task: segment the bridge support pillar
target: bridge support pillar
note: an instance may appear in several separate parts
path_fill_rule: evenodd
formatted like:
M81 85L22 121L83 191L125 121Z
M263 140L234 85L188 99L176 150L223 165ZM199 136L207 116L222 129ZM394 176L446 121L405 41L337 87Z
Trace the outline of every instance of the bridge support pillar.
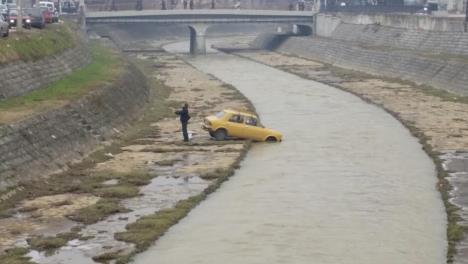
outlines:
M196 24L198 25L191 25L189 26L190 34L190 54L195 55L205 55L206 53L206 40L205 38L208 25L200 25Z

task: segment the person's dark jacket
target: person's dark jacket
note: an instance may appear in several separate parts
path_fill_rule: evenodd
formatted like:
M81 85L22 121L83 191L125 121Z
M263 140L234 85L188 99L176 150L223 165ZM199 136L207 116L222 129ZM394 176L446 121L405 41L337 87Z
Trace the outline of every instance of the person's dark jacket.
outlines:
M188 109L189 108L183 107L181 111L177 111L176 114L180 115L180 122L183 123L187 123L191 117L190 116L188 110Z

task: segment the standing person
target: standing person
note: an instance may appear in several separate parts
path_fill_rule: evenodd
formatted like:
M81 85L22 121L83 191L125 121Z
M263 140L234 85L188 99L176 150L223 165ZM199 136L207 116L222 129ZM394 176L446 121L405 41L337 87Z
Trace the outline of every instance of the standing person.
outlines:
M166 0L162 0L161 5L161 10L166 10L167 8L166 4Z
M180 111L177 111L174 113L180 116L180 120L182 127L183 139L184 137L184 142L188 142L189 140L187 128L188 122L191 117L190 117L188 109L188 105L186 102Z
M194 9L194 1L193 0L189 0L189 9Z
M215 9L215 0L211 0L211 9Z
M187 0L183 0L183 9L187 9Z

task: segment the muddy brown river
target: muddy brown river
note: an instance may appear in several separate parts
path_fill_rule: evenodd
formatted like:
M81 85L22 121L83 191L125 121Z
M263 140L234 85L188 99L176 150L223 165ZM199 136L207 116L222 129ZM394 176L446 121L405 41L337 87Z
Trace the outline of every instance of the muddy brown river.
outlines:
M220 53L211 53L206 56L186 59L195 67L233 85L252 101L265 125L282 131L285 140L279 144L255 144L234 176L178 224L170 229L152 248L136 257L135 262L139 264L252 263L303 263L418 264L445 263L446 247L446 217L440 195L436 189L435 167L429 157L422 151L421 146L399 122L379 108L343 91L238 57ZM178 43L165 47L172 52L186 51L186 44Z

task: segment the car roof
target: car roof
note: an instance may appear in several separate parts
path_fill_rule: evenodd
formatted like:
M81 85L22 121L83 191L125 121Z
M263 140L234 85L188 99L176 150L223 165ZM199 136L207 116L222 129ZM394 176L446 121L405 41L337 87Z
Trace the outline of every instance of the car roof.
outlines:
M227 109L225 109L224 112L234 114L240 114L251 117L257 118L257 116L255 114L248 112L244 110Z

